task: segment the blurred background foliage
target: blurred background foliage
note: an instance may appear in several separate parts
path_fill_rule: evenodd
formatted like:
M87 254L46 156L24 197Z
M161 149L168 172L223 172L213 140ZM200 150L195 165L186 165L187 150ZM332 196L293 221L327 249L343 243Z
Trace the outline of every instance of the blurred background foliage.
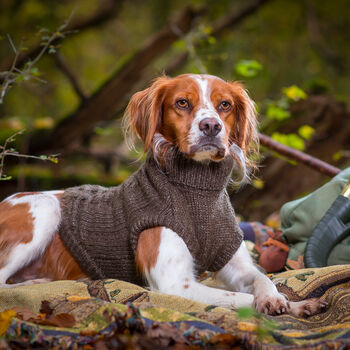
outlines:
M121 117L123 109L132 93L147 86L151 79L165 72L174 75L189 72L207 72L229 80L241 80L257 104L261 131L280 142L297 149L307 151L340 167L349 165L349 141L346 134L333 142L334 148L327 147L325 139L333 136L322 131L330 126L320 116L324 111L312 118L304 117L324 104L325 108L341 115L341 127L350 129L348 109L350 90L350 54L349 50L350 32L349 2L345 0L299 0L295 1L275 0L217 0L186 0L182 1L168 0L131 1L125 0L50 0L1 0L0 5L0 65L3 100L0 106L0 145L4 145L6 138L23 129L27 130L10 142L14 152L48 156L60 153L58 165L53 156L49 162L7 156L3 171L8 181L0 181L0 200L13 191L52 189L85 183L112 185L120 183L137 168L142 160L137 152L129 150L122 135ZM93 124L77 137L68 137L59 147L53 138L59 137L55 130L65 124L65 119L72 119L71 128L75 128L74 116L98 94L130 61L141 47L146 44L154 34L163 30L184 7L191 7L201 14L192 18L189 30L174 31L180 36L149 61L131 85L114 92L118 107L111 101L111 117L98 116ZM292 199L315 188L327 179L299 166L298 173L313 179L300 186L295 184L279 199L268 197L264 191L271 192L264 166L249 187L238 195L238 204L247 219L260 219L279 207L282 200ZM39 44L46 51L32 67L30 63L39 55L29 55L22 65L17 64L13 83L5 86L16 51L26 55ZM261 148L266 162L275 162L277 168L286 167L286 176L291 175L288 167L296 166ZM216 30L221 22L231 16L233 21L222 30ZM189 54L189 58L177 64L171 64L177 57ZM261 209L267 200L274 204L266 210ZM310 100L311 96L324 96L322 100ZM56 35L58 39L49 45L51 35ZM76 30L69 27L86 22ZM77 120L76 126L85 122Z

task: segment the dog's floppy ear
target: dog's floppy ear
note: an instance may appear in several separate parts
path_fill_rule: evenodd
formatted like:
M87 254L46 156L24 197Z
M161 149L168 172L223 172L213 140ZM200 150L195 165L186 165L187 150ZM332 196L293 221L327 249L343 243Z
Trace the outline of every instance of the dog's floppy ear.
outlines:
M148 88L133 95L128 105L124 115L124 119L126 123L126 129L132 134L136 134L144 144L144 150L147 151L151 149L154 135L160 129L162 117L162 110L166 87L170 79L170 78L163 76L154 80L153 84Z
M257 127L257 115L254 102L253 102L244 88L240 83L234 82L229 84L234 98L234 104L236 119L236 125L232 132L230 136L230 140L235 143L241 148L245 155L251 151L255 150L258 144Z

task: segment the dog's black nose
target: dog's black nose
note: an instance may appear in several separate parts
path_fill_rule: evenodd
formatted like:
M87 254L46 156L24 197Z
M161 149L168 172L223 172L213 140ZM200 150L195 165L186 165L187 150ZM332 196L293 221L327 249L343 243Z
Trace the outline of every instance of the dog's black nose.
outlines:
M221 131L222 127L218 120L214 118L205 118L199 122L199 129L207 136L215 136Z

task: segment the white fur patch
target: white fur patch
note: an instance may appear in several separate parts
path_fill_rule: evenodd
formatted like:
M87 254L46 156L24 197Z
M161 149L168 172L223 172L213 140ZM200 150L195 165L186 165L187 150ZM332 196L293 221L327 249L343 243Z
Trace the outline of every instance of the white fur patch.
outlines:
M253 306L254 296L246 293L233 293L221 289L208 287L196 281L194 267L194 261L184 241L175 232L170 229L163 227L161 233L161 240L156 264L148 273L146 270L146 278L152 290L156 290L164 293L181 296L186 298L205 303L233 309L244 306Z
M30 194L16 198L16 194L4 200L14 206L21 203L29 204L30 209L29 211L33 218L33 238L29 243L19 244L12 250L8 258L7 264L0 270L0 283L4 284L8 278L42 254L52 239L57 230L61 217L59 201L55 195L64 192L62 191L49 191L36 194Z
M200 94L199 99L199 104L200 108L196 113L193 121L191 127L188 137L189 143L191 145L196 145L199 141L202 136L203 136L203 132L199 129L199 125L202 120L206 118L211 118L215 119L222 128L220 132L217 137L224 147L225 145L225 126L215 108L210 98L211 94L211 84L215 77L208 75L191 75L190 77L197 83L199 90ZM194 155L193 159L199 161L211 159L218 151L213 149L212 150L200 150Z

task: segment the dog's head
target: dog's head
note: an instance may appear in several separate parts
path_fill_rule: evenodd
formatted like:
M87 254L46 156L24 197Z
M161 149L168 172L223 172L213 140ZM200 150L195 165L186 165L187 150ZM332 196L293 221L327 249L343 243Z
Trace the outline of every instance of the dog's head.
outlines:
M135 94L131 99L125 114L128 129L139 137L143 143L145 151L152 150L154 155L159 161L163 159L168 149L174 144L184 155L197 161L220 161L230 154L235 158L244 175L246 175L246 165L252 165L247 159L247 154L257 146L256 115L254 104L240 83L235 82L229 83L217 77L209 75L184 74L174 78L163 77L157 78L149 88Z

